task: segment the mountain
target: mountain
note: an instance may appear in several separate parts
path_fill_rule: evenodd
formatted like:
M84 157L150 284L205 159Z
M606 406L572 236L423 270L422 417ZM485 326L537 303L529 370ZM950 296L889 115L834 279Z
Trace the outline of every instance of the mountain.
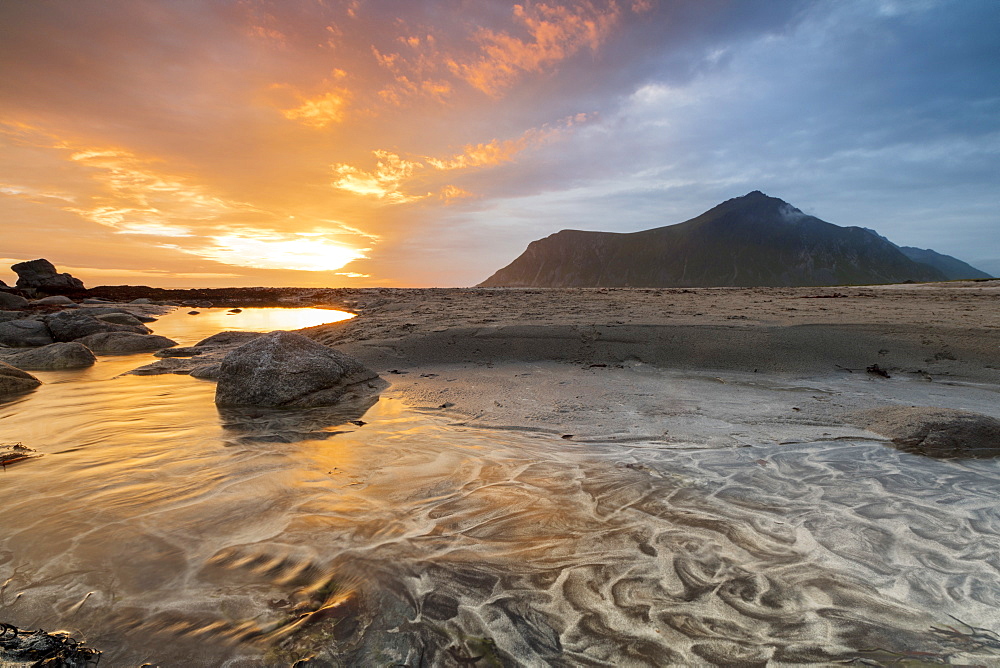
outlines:
M949 255L942 254L930 249L921 249L913 247L899 247L900 251L913 261L922 263L938 269L950 280L969 279L985 279L992 278L991 275Z
M860 227L840 227L806 214L783 201L757 191L731 199L684 223L632 233L618 233L565 230L531 243L520 256L479 285L486 287L633 287L810 286L946 280L944 272L910 259L888 240Z

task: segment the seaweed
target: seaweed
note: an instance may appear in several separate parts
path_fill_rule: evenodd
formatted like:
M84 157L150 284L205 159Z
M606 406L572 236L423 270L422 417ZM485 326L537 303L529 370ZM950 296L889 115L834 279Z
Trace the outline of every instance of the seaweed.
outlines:
M8 466L29 459L39 457L35 450L27 447L18 442L10 444L0 444L0 465L4 470Z
M102 652L85 646L84 642L73 639L68 633L60 631L49 633L41 629L34 631L26 631L6 623L0 623L0 658L24 662L31 661L31 668L85 668L99 663Z

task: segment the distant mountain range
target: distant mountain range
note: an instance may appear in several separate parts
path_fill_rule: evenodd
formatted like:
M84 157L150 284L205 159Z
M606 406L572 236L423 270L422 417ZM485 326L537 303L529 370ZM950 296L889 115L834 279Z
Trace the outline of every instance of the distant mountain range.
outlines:
M520 256L479 285L486 287L719 287L858 285L990 277L958 259L932 251L898 246L870 230L858 227L840 227L806 214L782 200L757 191L731 199L686 222L633 233L619 233L564 230L531 243Z

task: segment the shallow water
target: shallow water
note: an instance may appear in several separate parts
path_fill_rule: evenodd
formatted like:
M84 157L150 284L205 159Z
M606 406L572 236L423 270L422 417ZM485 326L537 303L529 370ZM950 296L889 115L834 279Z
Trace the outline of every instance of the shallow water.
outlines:
M988 642L977 645L951 615L975 626L1000 629L1000 468L995 461L940 461L903 453L869 440L840 440L725 448L644 443L575 442L544 434L456 426L445 410L410 406L390 389L376 404L304 411L222 411L213 405L214 384L184 376L118 376L150 357L104 357L90 370L38 373L46 385L0 407L0 442L20 441L45 455L0 471L0 619L27 627L70 628L107 653L100 665L135 666L147 661L165 666L283 665L324 645L352 665L542 665L794 664L863 658L886 663L912 651L984 665L997 658ZM216 322L175 312L151 326L183 344L264 315L249 309L236 316L213 313ZM324 604L328 609L286 636L279 625ZM278 312L252 330L281 327Z

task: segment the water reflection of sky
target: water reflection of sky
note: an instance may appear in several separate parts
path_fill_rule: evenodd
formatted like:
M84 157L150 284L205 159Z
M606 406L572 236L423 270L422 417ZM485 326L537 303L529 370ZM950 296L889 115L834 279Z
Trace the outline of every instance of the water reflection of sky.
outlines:
M244 309L238 313L232 313L230 309L222 308L192 309L197 315L188 315L189 311L182 309L166 316L149 325L155 333L173 339L181 345L190 345L220 331L256 331L293 330L351 319L354 314L338 310L318 308L258 308Z

